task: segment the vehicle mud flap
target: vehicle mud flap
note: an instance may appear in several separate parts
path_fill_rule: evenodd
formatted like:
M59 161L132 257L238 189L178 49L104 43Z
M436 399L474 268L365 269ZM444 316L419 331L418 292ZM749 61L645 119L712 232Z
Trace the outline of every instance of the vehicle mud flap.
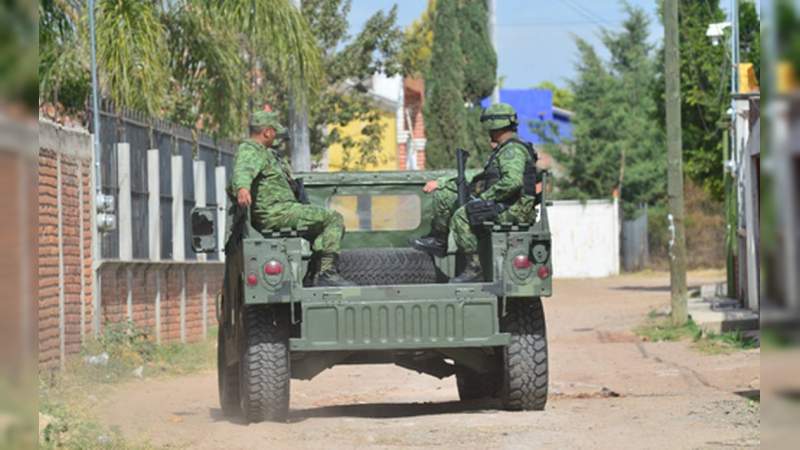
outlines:
M228 366L225 341L226 337L225 326L220 326L218 334L217 351L217 366L218 388L220 406L224 415L228 417L236 415L240 412L240 406L239 363Z

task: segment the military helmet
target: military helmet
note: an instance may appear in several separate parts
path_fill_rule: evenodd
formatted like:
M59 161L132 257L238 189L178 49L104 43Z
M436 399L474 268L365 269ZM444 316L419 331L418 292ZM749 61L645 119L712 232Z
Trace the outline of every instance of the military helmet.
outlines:
M517 114L512 106L506 103L497 103L490 106L484 110L480 118L480 120L485 128L490 131L498 130L511 127L518 127L518 121Z

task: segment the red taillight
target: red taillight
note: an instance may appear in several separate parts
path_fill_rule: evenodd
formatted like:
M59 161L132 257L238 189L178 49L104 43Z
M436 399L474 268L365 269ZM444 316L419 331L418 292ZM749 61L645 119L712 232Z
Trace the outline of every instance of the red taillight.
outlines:
M275 260L271 260L265 264L264 269L264 273L267 275L279 275L283 272L283 267L281 263Z
M525 255L517 255L513 260L513 266L517 269L521 270L530 268L532 264L529 258Z
M255 274L249 274L246 279L248 286L256 286L258 282L258 278L257 277Z
M537 273L539 278L541 279L545 279L549 277L551 275L550 270L547 266L542 266L538 269Z

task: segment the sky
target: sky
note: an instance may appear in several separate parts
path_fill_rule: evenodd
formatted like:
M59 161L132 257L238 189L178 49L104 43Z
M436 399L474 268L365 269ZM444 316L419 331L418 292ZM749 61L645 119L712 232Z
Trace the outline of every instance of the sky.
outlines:
M624 16L621 0L496 0L498 55L499 60L498 75L504 77L503 88L530 88L542 81L552 81L561 86L575 74L576 50L573 36L578 36L593 44L604 55L599 37L600 26L613 30L621 28ZM398 24L404 28L420 16L427 6L427 0L352 0L352 9L349 19L351 35L357 33L369 17L378 10L389 10L394 4L398 4ZM656 43L663 39L663 29L656 15L656 0L629 0L629 4L643 8L651 18L651 42ZM721 4L727 7L728 1L722 0Z

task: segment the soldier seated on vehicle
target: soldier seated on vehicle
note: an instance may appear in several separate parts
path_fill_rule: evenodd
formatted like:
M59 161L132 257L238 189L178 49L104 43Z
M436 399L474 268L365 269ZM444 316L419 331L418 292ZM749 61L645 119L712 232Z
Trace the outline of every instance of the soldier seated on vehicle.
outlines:
M238 204L243 207L252 206L252 225L262 233L283 228L308 229L308 236L312 241L312 248L318 257L319 271L316 281L316 286L350 286L354 284L340 276L338 269L338 258L341 240L344 233L344 224L342 215L336 211L313 205L302 203L297 194L297 183L292 176L291 167L275 146L276 138L285 134L286 130L280 123L276 113L269 111L257 111L251 116L250 137L241 143L236 153L231 184L232 193L236 196Z
M473 197L470 201L473 205L488 204L496 207L497 215L492 219L496 222L531 223L535 220L536 186L535 164L537 157L532 145L521 140L517 134L518 122L516 112L510 104L498 103L485 110L480 119L489 133L494 149L482 172L467 171L466 176L470 183L470 190ZM484 281L478 253L478 238L468 215L470 204L459 206L456 179L451 177L428 181L423 190L427 193L433 193L434 213L432 218L430 234L410 241L413 248L442 257L447 252L448 233L452 230L457 248L467 257L467 263L462 273L450 280L457 283Z

